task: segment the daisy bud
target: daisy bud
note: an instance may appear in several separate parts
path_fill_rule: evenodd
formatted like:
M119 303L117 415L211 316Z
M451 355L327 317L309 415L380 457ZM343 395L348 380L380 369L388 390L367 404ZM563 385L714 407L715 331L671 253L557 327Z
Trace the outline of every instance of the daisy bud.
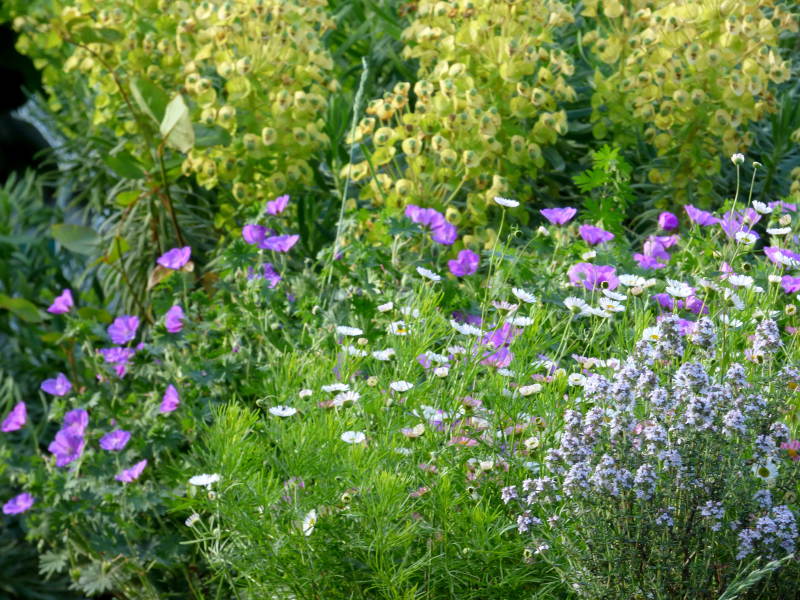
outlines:
M731 161L732 161L734 165L739 165L743 163L745 159L744 155L740 153L736 153L731 156Z
M637 286L632 287L630 290L631 295L636 296L640 296L644 291L643 287Z

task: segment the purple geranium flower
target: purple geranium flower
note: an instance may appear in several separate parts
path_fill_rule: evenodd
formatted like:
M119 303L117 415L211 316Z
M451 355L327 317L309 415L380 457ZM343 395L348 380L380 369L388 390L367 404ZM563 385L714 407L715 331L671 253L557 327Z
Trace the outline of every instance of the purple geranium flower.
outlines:
M104 435L100 440L99 444L101 448L107 451L120 451L125 447L130 439L131 435L128 431L122 430L115 430Z
M744 223L748 220L751 226L760 219L760 215L752 210L748 213L743 213L739 211L734 212L730 211L726 212L718 222L720 226L729 238L733 238L739 232L751 233L757 236L757 234L750 229L752 228Z
M676 300L670 295L666 293L658 293L652 295L651 298L656 302L664 309L672 311L679 309L683 307L683 300Z
M667 253L664 244L663 244L652 236L643 244L643 253L647 256L651 256L657 259L661 259L667 262L671 258L669 253Z
M158 258L157 263L163 267L175 270L181 269L189 260L191 255L191 247L187 246L180 248L174 248L168 251Z
M263 265L263 269L264 277L269 283L269 287L272 288L276 287L277 285L282 279L281 275L277 272L272 264L268 262Z
M71 390L72 386L70 382L63 373L59 373L55 379L48 379L42 382L40 389L47 393L57 396L64 396Z
M65 413L62 429L68 429L79 434L83 434L88 426L89 415L87 411L83 409L75 409Z
M777 265L783 266L790 262L789 258L800 262L800 254L794 252L790 250L778 247L764 247L764 253L766 254L770 261Z
M691 221L701 226L710 226L719 223L719 219L715 217L710 213L697 208L692 205L686 205L684 208Z
M479 263L479 255L468 249L463 249L458 254L457 259L448 261L448 266L451 273L457 277L461 277L474 274L477 270Z
M615 237L612 233L595 226L589 225L581 225L578 232L584 241L591 245L595 245L607 242L611 240Z
M56 456L56 466L61 467L65 466L78 459L81 454L85 444L83 433L68 427L62 429L57 432L53 441L48 447L49 452Z
M263 249L279 252L287 252L296 244L299 239L299 235L288 235L272 236L265 239L258 246Z
M800 277L794 277L786 275L782 277L781 281L781 285L786 293L793 293L800 292Z
M435 242L444 245L452 245L456 240L458 236L457 228L452 224L443 219L442 222L437 224L431 228L431 239Z
M663 268L667 265L666 264L658 261L657 259L651 256L645 254L635 253L633 256L634 259L642 269L647 270L655 270Z
M709 308L701 299L696 296L692 295L685 299L685 308L691 312L695 314L709 314Z
M143 459L143 460L133 465L132 467L125 469L115 476L115 480L125 483L130 483L139 478L147 464L147 459Z
M242 229L242 236L245 242L249 244L260 244L264 239L266 235L266 228L259 225L247 224Z
M677 216L670 212L662 212L658 218L658 225L660 229L669 231L678 228L679 224L679 220Z
M32 507L35 501L32 495L26 492L25 492L12 498L3 505L3 513L7 515L12 515L24 513Z
M101 348L97 350L104 358L106 363L114 365L127 363L135 354L136 350L132 348L120 347L112 347L110 348Z
M16 404L3 421L0 427L0 431L7 433L21 429L25 425L27 418L27 412L25 403L21 401Z
M555 208L541 209L540 212L551 224L558 225L563 225L570 221L577 213L577 209L570 207L559 207Z
M519 333L519 329L514 329L509 323L505 323L501 327L490 332L485 335L481 343L484 345L488 345L497 348L510 344L514 337Z
M112 324L107 328L107 332L112 342L116 344L124 344L132 340L135 336L139 323L139 318L136 316L124 315L116 318Z
M784 211L789 212L797 212L797 204L789 203L781 201L774 201L768 203L768 207L773 209L778 208Z
M431 208L424 208L414 205L408 205L404 214L414 222L422 226L429 227L431 231L431 238L434 242L445 245L451 245L457 240L457 228L446 220L443 214Z
M170 413L177 409L180 404L180 401L178 393L174 385L170 384L167 388L163 396L160 408L160 413Z
M70 289L64 289L61 295L55 298L52 304L47 308L47 312L54 314L63 314L68 312L74 305L72 294Z
M499 368L504 368L508 366L513 359L513 354L507 347L503 347L494 352L490 351L484 352L481 365L492 366Z
M602 288L613 290L618 287L619 281L616 276L616 269L612 266L594 265L590 263L578 263L569 269L568 274L570 281L575 285L582 285L588 290L592 290Z
M185 317L183 309L180 305L174 305L169 309L165 315L165 325L168 332L173 333L177 333L181 331L183 327L182 321Z
M266 213L270 215L277 215L281 213L286 207L290 199L290 195L282 195L277 198L273 201L267 202L266 207Z

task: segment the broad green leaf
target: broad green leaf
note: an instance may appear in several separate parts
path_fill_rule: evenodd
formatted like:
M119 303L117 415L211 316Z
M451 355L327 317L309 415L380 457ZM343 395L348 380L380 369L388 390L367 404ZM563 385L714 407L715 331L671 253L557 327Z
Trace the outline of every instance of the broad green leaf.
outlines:
M160 126L160 132L168 145L184 153L189 152L194 145L195 140L194 131L189 114L189 110L183 99L182 95L178 94L167 106L164 116Z
M230 144L231 140L231 136L229 132L220 126L213 126L209 127L194 123L193 127L195 135L195 147L200 148L208 147L218 145L226 146Z
M163 90L148 79L140 77L136 77L131 83L131 92L133 97L139 108L154 120L156 124L160 124L163 120L168 102L168 96Z
M80 225L62 223L60 224L55 224L51 226L51 233L54 238L66 248L72 251L80 254L89 255L95 251L99 236L94 230L88 227Z
M139 179L144 178L145 174L138 162L130 153L124 151L113 155L106 155L103 160L105 164L121 177L129 179Z
M109 249L104 257L104 262L111 264L115 262L131 248L129 244L122 236L116 236L110 245Z
M142 192L138 190L127 190L120 193L116 195L114 200L116 204L122 207L128 207L138 199Z
M84 44L97 43L115 43L120 41L125 38L122 33L114 29L104 28L81 27L72 31L72 37L76 42Z
M0 308L6 309L19 318L27 322L36 323L43 321L43 316L37 307L31 302L23 298L12 298L4 294L0 294Z

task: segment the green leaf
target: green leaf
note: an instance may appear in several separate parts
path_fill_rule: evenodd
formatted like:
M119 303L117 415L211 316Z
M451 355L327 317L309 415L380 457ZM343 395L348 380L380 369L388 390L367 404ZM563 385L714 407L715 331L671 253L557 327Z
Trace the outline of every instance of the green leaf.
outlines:
M89 255L95 252L99 236L94 230L88 227L80 225L62 223L60 224L55 224L51 226L51 234L58 242L66 248L79 254Z
M561 172L564 171L566 165L564 160L558 152L554 148L547 146L542 149L542 154L555 171Z
M12 298L4 294L0 294L0 308L6 309L19 318L27 322L36 323L43 321L43 316L37 307L31 302L23 298Z
M140 77L136 77L131 83L131 92L134 99L137 104L142 111L153 119L156 124L160 124L163 120L168 102L168 96L163 90L148 79Z
M115 237L111 244L107 253L104 258L104 262L109 263L114 263L131 248L129 244L122 236L115 236Z
M111 314L104 310L88 306L78 308L77 313L82 319L100 322L101 323L110 323L112 319Z
M231 136L229 132L220 126L213 126L209 127L194 123L193 127L195 135L195 147L201 148L219 145L226 146L230 144L231 140Z
M189 114L189 110L183 99L182 95L177 94L167 106L163 119L160 126L160 131L168 146L175 148L181 152L186 153L194 146L195 140L194 131Z
M128 152L124 151L113 155L108 155L103 158L103 162L118 175L124 178L131 179L139 179L144 178L145 174L137 160Z
M120 193L116 195L114 200L117 205L123 207L128 207L138 199L142 192L138 190L127 190Z
M66 553L58 553L49 551L39 556L39 573L47 577L63 571L67 565L67 557Z
M81 27L73 31L71 35L74 41L82 44L99 43L105 44L118 42L124 39L124 35L115 29L103 28Z

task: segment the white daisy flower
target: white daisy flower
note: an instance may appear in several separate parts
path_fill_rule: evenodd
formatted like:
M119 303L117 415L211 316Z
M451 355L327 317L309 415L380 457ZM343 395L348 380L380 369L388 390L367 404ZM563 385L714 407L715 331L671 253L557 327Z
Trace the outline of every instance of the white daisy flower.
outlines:
M302 522L302 531L305 536L310 536L313 532L315 526L317 522L317 511L313 509L307 513Z
M640 276L631 274L623 274L618 276L618 279L621 284L628 287L645 287L646 283L646 279Z
M743 231L738 231L740 232L736 232L735 237L736 240L746 245L751 245L755 243L758 239L756 235L752 233Z
M437 282L441 280L441 276L430 270L426 268L422 267L417 267L416 270L420 275L432 281Z
M601 308L591 306L587 305L587 306L583 308L581 312L581 316L595 316L603 318L607 318L611 316L611 313Z
M442 364L449 363L450 358L448 356L430 351L424 353L425 356L431 361L438 364Z
M282 405L271 407L268 409L270 414L274 416L283 417L289 417L294 415L298 412L296 408L288 406Z
M625 306L619 302L610 298L600 298L598 301L599 306L605 311L610 312L625 312Z
M523 396L528 396L540 392L542 388L541 384L536 383L526 386L522 386L518 388L519 393Z
M781 235L786 235L791 233L792 231L791 227L785 227L781 228L767 228L766 230L767 234L776 236Z
M348 384L340 383L335 383L333 384L325 385L320 388L324 392L344 392L350 389Z
M346 431L340 435L340 439L344 442L350 444L360 444L366 440L366 436L363 432L357 431Z
M744 303L736 292L728 288L723 288L723 294L734 306L738 310L744 310L745 306Z
M412 383L402 380L390 382L389 387L396 392L404 392L409 390L414 387Z
M412 318L417 318L421 315L419 309L413 308L409 306L404 306L399 309L402 315L406 316L410 316Z
M403 336L407 335L409 331L407 326L405 322L401 320L402 321L396 321L389 324L389 332L390 334Z
M667 286L665 291L673 297L686 298L693 294L692 288L684 282L670 279L667 279Z
M656 327L648 327L643 330L642 334L642 338L647 340L656 341L660 338L659 329Z
M584 308L588 306L586 302L583 299L575 297L566 297L563 302L566 308L572 312L579 312L584 310Z
M310 389L302 389L298 394L299 398L305 398L311 396L314 392Z
M340 325L336 327L336 333L343 336L353 336L353 337L362 335L363 331L360 329L355 327L345 326Z
M347 354L351 356L362 357L366 357L369 353L352 345L347 345L342 347L343 351Z
M447 352L451 354L458 355L464 354L468 351L463 346L457 345L452 345L447 347Z
M515 311L519 308L519 304L512 304L506 301L493 301L493 306L498 310L505 310L511 312Z
M773 484L778 475L778 467L776 463L770 459L761 464L754 464L752 468L753 474L761 479L765 484Z
M221 477L219 474L202 474L193 476L189 480L189 484L197 486L204 486L208 488L213 484L218 482Z
M449 367L445 366L438 366L440 367L436 367L433 371L434 375L438 377L446 377L449 373Z
M605 297L622 302L628 298L623 294L612 291L607 289L603 289L602 292Z
M494 201L499 205L504 207L513 208L518 207L520 203L515 200L506 198L499 196L495 196Z
M513 326L520 327L526 327L531 325L535 322L532 318L524 316L517 316L506 321Z
M332 406L339 407L343 406L346 402L357 402L360 398L360 393L356 391L346 391L336 395L332 401Z
M397 354L394 348L388 348L383 350L373 351L372 354L373 358L380 361L387 361Z
M773 212L773 209L766 204L757 200L752 203L753 208L760 214L769 214Z
M483 332L480 328L474 326L467 323L459 323L451 318L450 322L451 326L458 332L464 335L482 336Z
M583 374L579 373L571 373L568 378L568 384L574 386L582 386L585 384L586 378Z
M744 155L741 153L736 153L731 156L731 160L735 165L739 165L743 163L745 159Z
M744 287L748 288L752 287L754 283L754 279L750 276L738 274L732 274L727 279L730 284L737 287Z
M514 287L516 288L512 288L512 294L520 300L527 303L535 303L537 300L537 296L533 295L522 289Z
M187 527L191 527L195 525L200 519L201 518L199 514L195 512L194 512L185 520L185 524Z
M378 306L377 305L377 310L382 313L385 312L392 310L394 307L394 303L390 301L390 302L385 303Z
M770 283L774 283L776 284L781 283L782 279L783 278L779 275L772 274L768 276L768 280Z

